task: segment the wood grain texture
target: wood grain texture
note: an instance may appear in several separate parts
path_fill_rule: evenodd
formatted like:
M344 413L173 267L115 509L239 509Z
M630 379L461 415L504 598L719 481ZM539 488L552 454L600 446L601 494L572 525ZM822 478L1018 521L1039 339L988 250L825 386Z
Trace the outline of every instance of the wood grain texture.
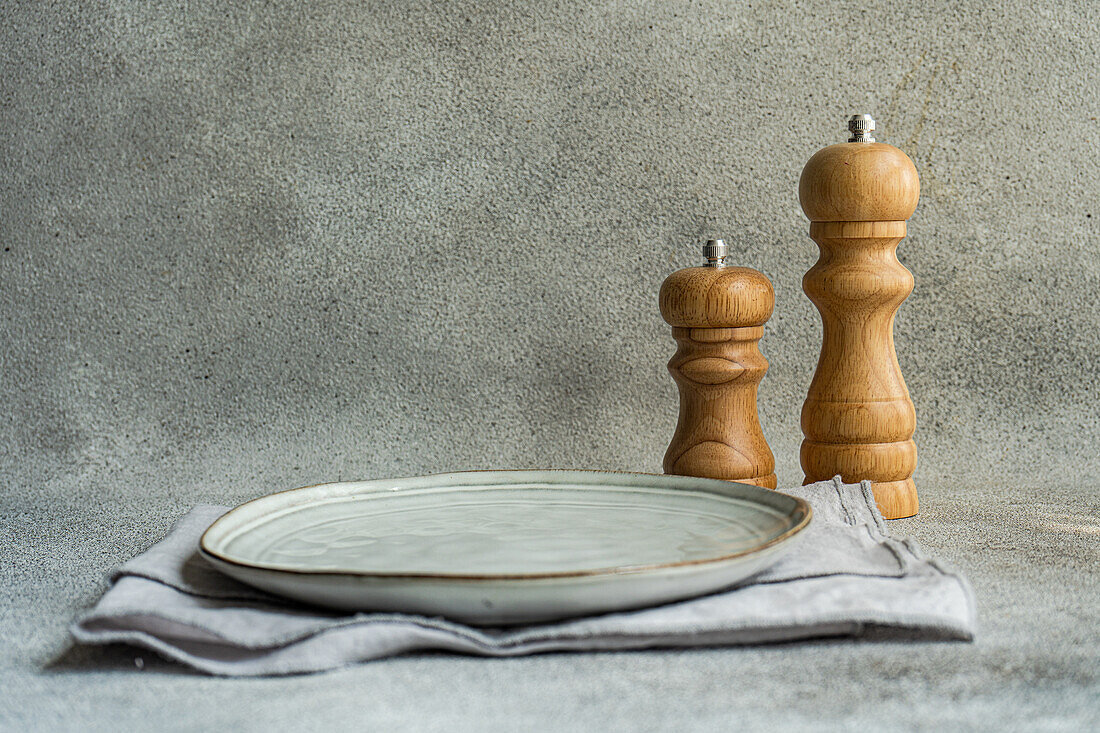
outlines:
M732 328L763 325L771 316L775 300L773 286L766 276L754 269L742 267L692 267L677 271L668 276L662 285L659 296L661 315L673 327L707 328Z
M799 182L799 199L805 214L812 222L869 221L903 221L911 218L919 199L919 177L911 160L903 151L884 143L841 143L824 148L816 153L805 166Z
M774 489L777 485L774 457L762 433L757 410L757 389L769 365L757 345L774 306L774 292L766 276L747 268L697 268L682 270L670 275L661 289L660 304L663 317L673 326L672 333L679 347L667 366L680 391L680 411L676 429L663 462L665 473L717 478L748 483Z
M916 426L915 412L896 355L892 329L896 312L913 288L913 275L897 260L896 248L906 233L906 218L912 214L919 196L919 181L911 161L900 150L884 144L853 143L830 146L813 156L803 172L799 191L803 209L811 219L810 234L821 250L819 260L803 277L803 289L820 312L823 325L823 341L817 368L802 410L801 423L805 437L800 456L807 484L840 475L845 481L869 480L884 518L900 518L915 515L919 507L913 476L918 455L912 437Z

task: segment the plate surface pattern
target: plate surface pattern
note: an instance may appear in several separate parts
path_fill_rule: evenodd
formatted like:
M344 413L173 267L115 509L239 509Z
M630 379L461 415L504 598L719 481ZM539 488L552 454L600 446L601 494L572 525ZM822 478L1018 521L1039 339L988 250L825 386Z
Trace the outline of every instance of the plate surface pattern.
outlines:
M242 560L300 569L350 570L355 572L512 574L588 570L699 560L746 551L786 529L789 522L781 512L734 499L683 492L644 492L645 503L639 502L639 490L563 488L509 488L507 492L467 491L354 498L303 506L249 527L226 544L227 553Z

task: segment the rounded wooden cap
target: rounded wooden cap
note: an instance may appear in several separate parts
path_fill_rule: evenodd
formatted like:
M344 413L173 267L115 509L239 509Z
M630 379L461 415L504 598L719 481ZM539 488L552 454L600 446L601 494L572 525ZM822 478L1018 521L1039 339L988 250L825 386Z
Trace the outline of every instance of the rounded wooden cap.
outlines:
M913 214L919 199L919 179L915 166L904 152L888 144L854 142L831 145L817 152L804 167L799 183L799 198L803 210L810 221L904 221Z
M722 328L733 328L763 325L771 316L774 305L774 290L768 278L755 269L740 267L691 267L674 272L663 282L659 296L660 311L666 322L675 327Z

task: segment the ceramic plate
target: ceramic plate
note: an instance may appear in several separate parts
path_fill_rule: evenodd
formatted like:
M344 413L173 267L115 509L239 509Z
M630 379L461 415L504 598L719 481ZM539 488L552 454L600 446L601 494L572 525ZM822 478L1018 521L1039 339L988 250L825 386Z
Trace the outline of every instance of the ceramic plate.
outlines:
M729 587L773 563L811 519L810 507L800 499L750 485L689 477L589 471L491 471L319 485L277 493L243 504L215 521L201 538L201 551L220 571L257 588L304 602L349 611L390 611L437 615L479 625L523 623L641 607L691 597Z

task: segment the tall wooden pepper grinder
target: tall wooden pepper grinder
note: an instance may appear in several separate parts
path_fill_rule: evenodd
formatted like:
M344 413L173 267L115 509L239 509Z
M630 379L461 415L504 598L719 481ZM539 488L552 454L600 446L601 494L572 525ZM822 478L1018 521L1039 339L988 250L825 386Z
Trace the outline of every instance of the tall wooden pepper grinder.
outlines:
M724 479L773 488L777 486L774 457L762 433L757 412L757 388L769 365L757 346L774 306L774 292L769 279L754 269L726 265L728 246L721 240L709 240L704 247L707 265L680 270L667 277L661 288L659 298L661 315L670 325L679 347L667 366L679 388L680 408L678 424L663 463L665 473Z
M855 115L849 120L850 141L821 149L806 164L799 183L799 201L810 222L810 236L820 247L820 259L803 277L803 289L821 313L824 333L819 363L802 410L801 423L805 437L800 454L806 484L839 475L846 481L870 480L878 507L887 519L909 517L918 512L918 497L912 477L916 465L915 412L898 363L892 336L895 313L914 287L914 277L896 258L896 250L919 199L919 178L910 157L893 146L874 142L875 122L869 115Z

